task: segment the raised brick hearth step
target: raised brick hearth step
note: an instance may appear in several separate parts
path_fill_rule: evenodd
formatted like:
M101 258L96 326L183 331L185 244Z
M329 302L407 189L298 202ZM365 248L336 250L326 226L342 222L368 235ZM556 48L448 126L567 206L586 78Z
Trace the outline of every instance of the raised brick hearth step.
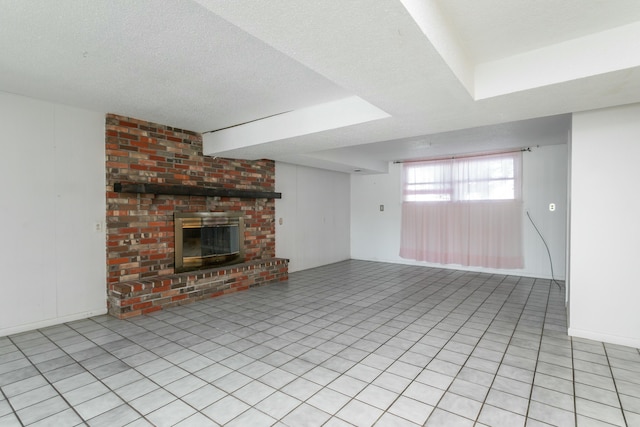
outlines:
M122 319L149 313L168 307L184 304L233 292L244 290L269 283L283 281L288 279L288 259L278 258L260 259L224 267L195 271L111 284L108 291L108 302L109 314Z

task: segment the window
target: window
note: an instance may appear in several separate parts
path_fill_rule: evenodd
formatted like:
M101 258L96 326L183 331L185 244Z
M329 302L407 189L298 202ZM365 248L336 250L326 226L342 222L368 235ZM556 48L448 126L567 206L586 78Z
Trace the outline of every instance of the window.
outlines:
M464 201L493 200L515 200L520 198L520 185L519 174L521 153L507 153L494 155L409 163L404 166L404 177L403 200L407 202L441 202Z
M522 232L523 211L521 197L521 152L410 163L403 165L403 196L400 257L443 264L510 269L523 267Z

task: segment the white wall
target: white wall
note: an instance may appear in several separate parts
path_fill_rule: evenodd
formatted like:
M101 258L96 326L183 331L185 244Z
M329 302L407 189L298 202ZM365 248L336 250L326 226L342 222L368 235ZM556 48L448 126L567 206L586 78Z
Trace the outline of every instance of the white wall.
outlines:
M391 164L389 174L379 175L351 175L351 258L358 259L443 267L439 265L403 259L399 256L400 244L401 210L401 164ZM525 207L529 212L548 244L552 257L555 278L561 280L565 278L566 264L567 171L567 144L537 147L530 152L523 153L523 195ZM524 220L524 246L525 268L520 270L496 270L473 267L449 266L453 268L546 278L551 278L551 270L548 256L544 245L526 216ZM556 212L550 212L548 208L549 203L556 203ZM384 205L384 211L380 211L380 205Z
M276 166L276 191L282 192L282 199L276 199L276 256L290 259L289 271L293 272L349 259L350 215L349 211L350 199L349 175L341 173L278 162Z
M0 216L3 226L0 262L0 336L60 323L106 312L106 279L104 218L105 214L104 127L104 114L77 109L0 92L0 138L2 142L2 155L0 159L0 180L3 186L0 201ZM96 224L100 224L100 231L95 230Z
M640 260L640 169L640 104L574 114L571 148L571 175L570 300L569 335L604 341L640 348L640 282L637 268Z

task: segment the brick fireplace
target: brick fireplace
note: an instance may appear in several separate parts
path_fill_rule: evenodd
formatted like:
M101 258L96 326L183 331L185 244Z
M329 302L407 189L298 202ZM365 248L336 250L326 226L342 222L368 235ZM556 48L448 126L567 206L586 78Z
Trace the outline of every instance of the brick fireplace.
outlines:
M197 133L111 114L106 117L106 187L107 275L109 313L121 318L152 312L160 309L287 278L287 260L275 258L275 196L275 163L269 160L251 161L205 157L202 153L202 137ZM239 264L185 273L175 273L174 216L175 212L224 212L241 215L244 221L244 258Z

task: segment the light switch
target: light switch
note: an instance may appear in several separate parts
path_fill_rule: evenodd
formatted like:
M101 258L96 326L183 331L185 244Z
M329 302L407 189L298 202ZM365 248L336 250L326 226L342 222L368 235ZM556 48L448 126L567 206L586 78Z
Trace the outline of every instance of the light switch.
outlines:
M379 209L382 213L384 210L384 206L382 203L379 207Z

